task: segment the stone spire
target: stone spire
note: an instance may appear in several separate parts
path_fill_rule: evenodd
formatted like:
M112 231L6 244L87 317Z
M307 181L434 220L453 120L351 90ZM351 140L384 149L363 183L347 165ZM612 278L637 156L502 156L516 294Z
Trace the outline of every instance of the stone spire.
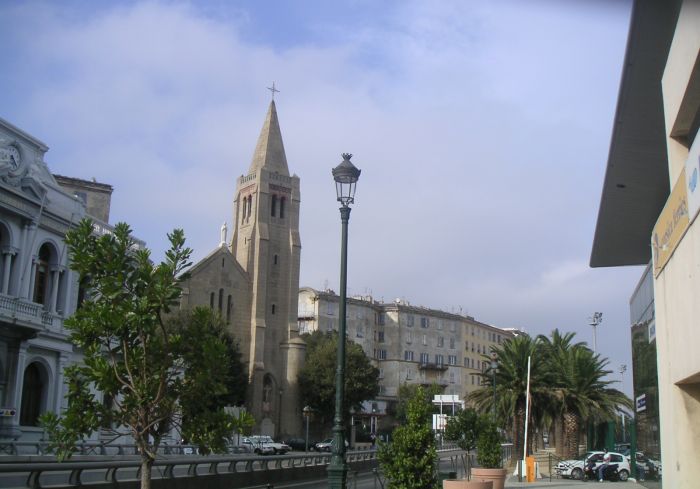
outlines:
M274 99L270 105L256 147L248 174L255 173L259 168L264 168L272 172L276 172L289 177L289 172L280 129Z

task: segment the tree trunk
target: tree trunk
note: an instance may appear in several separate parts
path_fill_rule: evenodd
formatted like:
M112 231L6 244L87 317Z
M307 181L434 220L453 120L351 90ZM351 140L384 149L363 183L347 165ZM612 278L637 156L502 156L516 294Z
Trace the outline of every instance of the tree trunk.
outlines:
M578 414L570 412L565 412L563 418L565 446L566 448L565 458L573 459L578 457L580 424Z
M147 456L146 454L142 453L141 460L141 489L151 489L151 477L152 467L154 460Z
M556 454L563 458L566 452L565 443L564 429L563 420L563 416L560 415L555 418L555 430L556 450Z
M513 447L514 451L513 458L516 460L521 460L523 456L524 432L525 409L523 405L519 403L516 408L513 419Z

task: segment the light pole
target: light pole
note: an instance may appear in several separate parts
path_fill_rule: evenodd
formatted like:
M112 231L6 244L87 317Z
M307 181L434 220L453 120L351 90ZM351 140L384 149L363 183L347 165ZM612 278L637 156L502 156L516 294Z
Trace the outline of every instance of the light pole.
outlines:
M344 396L345 364L346 318L347 253L347 241L348 223L351 209L349 205L353 203L356 184L361 172L350 161L352 155L348 153L342 153L343 160L332 172L336 185L337 199L341 204L340 212L342 229L341 246L340 293L338 348L336 374L336 388L335 411L333 431L332 456L328 469L328 480L330 489L346 489L347 466L345 459L345 448L343 414Z
M311 412L311 408L308 405L303 408L303 415L305 419L306 423L306 427L305 448L305 452L308 452L309 446L309 420Z
M590 319L590 324L593 329L593 352L597 354L597 348L596 329L598 325L602 322L602 312L594 312L594 315Z
M496 402L497 398L496 387L496 372L498 365L497 356L495 352L491 352L491 361L490 365L492 373L493 395L493 421L496 422Z
M622 436L622 442L626 442L626 434L625 417L625 413L621 411L620 416L621 414ZM621 383L624 384L624 380L624 375L627 369L627 365L625 364L621 364L619 368L619 371L621 375Z

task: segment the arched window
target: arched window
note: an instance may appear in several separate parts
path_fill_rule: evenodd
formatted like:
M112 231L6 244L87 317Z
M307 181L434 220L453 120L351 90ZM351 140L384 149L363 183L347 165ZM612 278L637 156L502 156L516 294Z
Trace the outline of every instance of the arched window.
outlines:
M51 250L49 244L44 244L40 249L36 264L35 278L33 296L33 302L40 304L48 305L49 280L50 274L49 267L49 263L51 256Z
M276 311L276 305L274 304L272 304L271 309L271 313L274 315Z
M223 303L223 288L220 288L219 290L218 301L218 309L220 314L222 313Z
M42 377L42 372L38 364L34 362L25 369L23 382L21 403L20 416L20 425L27 426L38 426L38 419L41 413L42 403L42 399L45 387L45 381Z
M280 218L284 218L285 208L286 197L281 197L280 202Z
M277 265L278 263L278 256L276 253L274 256L274 265Z
M233 306L232 295L229 294L228 297L227 305L226 320L227 324L229 324Z
M212 309L213 311L214 305L215 296L214 292L211 292L210 297L210 309Z
M272 195L271 198L271 216L275 218L276 212L277 201L277 197L276 195Z
M248 204L246 220L247 220L250 218L252 209L252 195L250 196L248 196Z

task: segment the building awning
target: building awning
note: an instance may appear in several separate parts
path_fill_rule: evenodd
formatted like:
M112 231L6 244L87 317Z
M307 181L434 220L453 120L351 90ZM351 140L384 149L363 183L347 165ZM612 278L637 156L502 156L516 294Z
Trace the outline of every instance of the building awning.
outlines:
M636 0L631 15L630 28L609 154L590 261L590 267L600 267L647 264L651 258L650 238L653 227L665 203L670 191L661 81L680 8L680 1L659 2L654 0Z

